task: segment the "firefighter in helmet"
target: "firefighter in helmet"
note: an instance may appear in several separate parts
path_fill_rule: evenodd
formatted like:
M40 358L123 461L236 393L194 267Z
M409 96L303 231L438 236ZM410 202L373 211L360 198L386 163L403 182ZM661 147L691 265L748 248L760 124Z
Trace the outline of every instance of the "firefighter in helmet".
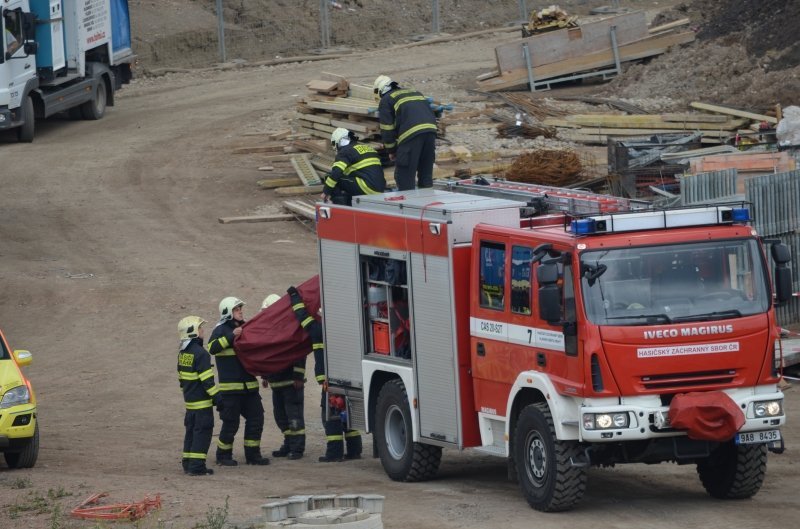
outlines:
M344 459L360 459L362 451L362 440L359 430L347 429L346 410L344 398L340 396L329 396L327 390L327 381L324 362L324 348L322 328L321 323L307 312L305 305L296 287L292 286L288 290L293 310L301 326L308 334L311 339L315 362L315 378L322 387L321 402L321 410L322 420L326 436L326 454L319 457L319 462L338 462Z
M373 90L379 102L379 117L381 134L384 147L389 153L390 157L395 163L395 180L399 190L413 190L416 182L418 188L432 187L433 166L435 159L435 142L437 130L436 117L426 97L414 90L402 89L389 76L381 75L374 80Z
M336 128L331 135L331 143L336 151L336 157L329 176L326 178L322 198L326 202L332 198L333 203L350 205L353 196L382 193L386 186L383 170L378 152L371 146L358 142L358 138L350 131L344 128Z
M272 452L273 457L286 457L291 460L302 459L305 448L304 397L305 369L305 357L280 372L263 377L262 382L265 387L269 386L272 390L273 413L275 422L284 437L281 447ZM262 310L267 308L281 298L276 294L271 294L264 299Z
M209 354L203 346L204 320L196 316L187 316L180 320L178 327L180 342L177 366L179 382L183 394L186 410L184 421L185 431L182 459L183 471L190 475L197 476L213 474L213 470L206 468L206 458L211 442L214 423L212 407L219 399L219 389L215 384L214 375Z
M260 465L269 465L269 459L261 456L260 445L264 420L264 411L256 378L247 372L237 357L233 346L235 338L241 334L241 327L244 323L243 314L244 302L235 297L225 297L219 304L220 320L212 332L209 342L209 352L216 357L217 370L221 399L218 408L222 422L217 444L216 463L223 466L235 466L239 463L232 457L234 438L239 428L240 416L245 419L244 436L244 451L247 464Z

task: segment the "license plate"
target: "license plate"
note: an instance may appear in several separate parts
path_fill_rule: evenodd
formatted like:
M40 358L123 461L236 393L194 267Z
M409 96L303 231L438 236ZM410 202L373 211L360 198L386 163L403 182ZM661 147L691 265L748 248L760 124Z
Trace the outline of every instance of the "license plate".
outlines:
M767 431L745 432L738 433L736 437L736 444L743 444L766 443L781 440L780 430L769 430Z

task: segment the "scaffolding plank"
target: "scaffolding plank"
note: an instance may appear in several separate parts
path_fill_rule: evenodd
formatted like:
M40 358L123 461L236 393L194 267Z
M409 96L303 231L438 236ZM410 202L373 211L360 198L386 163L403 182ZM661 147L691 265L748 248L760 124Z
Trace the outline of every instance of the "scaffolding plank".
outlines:
M317 172L311 164L309 155L307 154L292 155L290 158L291 163L304 185L309 186L319 184L321 181Z

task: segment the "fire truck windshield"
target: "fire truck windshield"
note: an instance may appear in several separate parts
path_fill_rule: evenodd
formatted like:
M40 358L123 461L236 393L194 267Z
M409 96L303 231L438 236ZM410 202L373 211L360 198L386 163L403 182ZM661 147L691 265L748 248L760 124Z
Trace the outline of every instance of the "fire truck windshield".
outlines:
M582 293L586 312L590 321L600 325L653 325L692 321L706 321L741 317L766 312L770 305L770 292L758 245L754 239L675 244L664 246L638 247L584 252L581 256Z

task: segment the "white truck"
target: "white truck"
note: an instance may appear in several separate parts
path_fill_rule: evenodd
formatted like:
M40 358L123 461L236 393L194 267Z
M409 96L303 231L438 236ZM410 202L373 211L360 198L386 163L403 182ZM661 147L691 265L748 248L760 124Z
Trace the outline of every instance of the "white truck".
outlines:
M102 118L108 106L113 106L115 91L132 79L131 67L136 58L131 49L130 26L127 0L1 0L0 5L0 50L0 131L15 128L20 142L33 142L36 119L67 111L71 117L95 120Z

